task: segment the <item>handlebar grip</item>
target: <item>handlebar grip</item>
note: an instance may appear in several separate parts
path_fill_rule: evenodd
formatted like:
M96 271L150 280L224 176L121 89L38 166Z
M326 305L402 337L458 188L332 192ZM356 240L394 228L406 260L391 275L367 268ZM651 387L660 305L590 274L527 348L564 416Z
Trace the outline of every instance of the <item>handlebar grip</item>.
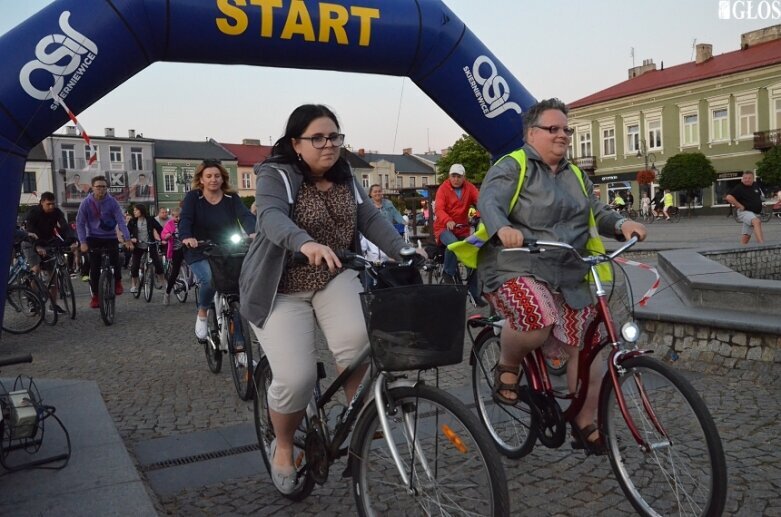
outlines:
M31 354L26 354L22 355L17 355L4 357L0 357L0 367L5 366L27 363L32 363L33 359Z

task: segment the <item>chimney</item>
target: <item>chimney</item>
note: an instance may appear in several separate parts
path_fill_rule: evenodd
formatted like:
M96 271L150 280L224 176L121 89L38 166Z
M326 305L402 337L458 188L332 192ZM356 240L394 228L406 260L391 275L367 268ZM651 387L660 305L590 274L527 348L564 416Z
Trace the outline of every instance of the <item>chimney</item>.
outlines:
M403 154L404 155L411 155L412 153L412 148L405 148L402 150Z
M128 132L128 137L132 139L135 138L136 138L136 131L133 129L129 129Z
M243 145L253 145L260 146L260 140L258 139L243 139L242 142Z
M781 24L745 33L741 35L741 50L745 50L746 48L770 41L776 40L781 38Z
M66 135L71 136L77 136L77 130L76 126L69 125L67 126L66 127Z
M108 137L113 137L115 136L115 132L114 128L105 128L105 136Z
M365 157L365 149L363 148L359 148L357 154L361 157Z
M653 61L653 59L644 59L642 65L631 68L628 71L628 78L631 79L639 76L647 72L656 70L656 65Z
M696 45L696 57L695 61L697 65L707 61L713 57L712 52L712 44L701 43Z

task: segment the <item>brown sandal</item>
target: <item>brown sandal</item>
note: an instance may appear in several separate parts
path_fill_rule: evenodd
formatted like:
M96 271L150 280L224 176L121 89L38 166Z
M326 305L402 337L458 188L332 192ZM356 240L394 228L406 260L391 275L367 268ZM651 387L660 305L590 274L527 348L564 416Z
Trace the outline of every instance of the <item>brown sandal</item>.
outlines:
M510 373L514 375L519 379L519 367L511 367L497 363L497 364L494 370L494 381L492 389L492 396L495 401L502 404L513 406L518 402L520 394L519 392L518 381L512 384L503 382L501 380L501 375L504 373ZM515 393L515 398L509 398L501 394L500 391L509 391Z
M589 437L596 432L600 431L597 425L592 423L582 428L578 428L573 422L571 425L571 435L573 439L571 445L573 449L584 449L587 455L604 455L607 451L600 432L599 434L597 439L592 441L588 440Z

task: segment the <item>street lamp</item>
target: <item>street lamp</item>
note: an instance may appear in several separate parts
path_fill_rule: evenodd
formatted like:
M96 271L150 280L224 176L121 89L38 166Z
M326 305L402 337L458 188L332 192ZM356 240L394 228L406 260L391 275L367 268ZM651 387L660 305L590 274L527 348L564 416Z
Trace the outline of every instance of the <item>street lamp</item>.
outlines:
M638 158L643 157L645 165L644 170L649 170L648 164L650 159L652 166L651 171L652 169L656 173L655 162L656 157L654 153L647 153L647 147L645 139L640 139L639 146L636 156Z

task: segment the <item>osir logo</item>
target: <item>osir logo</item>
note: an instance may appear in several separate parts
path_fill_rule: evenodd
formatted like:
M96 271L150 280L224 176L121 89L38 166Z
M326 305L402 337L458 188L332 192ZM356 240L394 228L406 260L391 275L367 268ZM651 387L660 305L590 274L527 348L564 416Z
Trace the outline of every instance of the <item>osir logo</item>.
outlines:
M71 27L69 23L70 11L64 11L59 18L59 26L63 34L51 34L44 37L37 44L35 50L35 59L30 61L23 66L19 74L20 83L25 92L35 99L44 100L53 98L49 88L54 90L55 94L65 98L89 67L98 53L98 46L85 36ZM51 81L41 81L40 74L35 74L39 69L51 74ZM73 73L66 85L65 78ZM58 108L55 102L52 109ZM36 84L32 84L35 76Z
M482 111L487 118L494 118L509 110L513 110L519 114L523 112L521 108L516 102L507 102L510 92L508 83L498 72L496 66L491 59L484 55L477 57L472 66L465 66L463 69ZM487 76L480 70L488 72Z

